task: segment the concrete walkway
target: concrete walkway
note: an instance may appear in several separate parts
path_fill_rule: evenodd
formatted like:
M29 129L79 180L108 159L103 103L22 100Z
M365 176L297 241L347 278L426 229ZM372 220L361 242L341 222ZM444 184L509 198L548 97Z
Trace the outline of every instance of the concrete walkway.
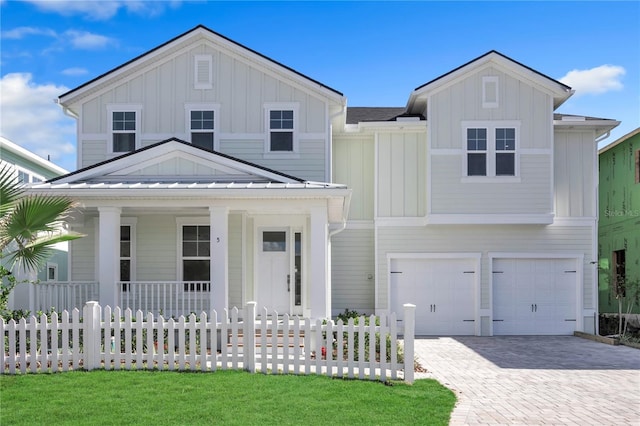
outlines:
M457 393L458 403L452 414L451 425L539 425L543 424L566 425L640 425L640 350L622 346L612 346L572 336L519 337L437 337L416 339L416 356L428 373L416 373L416 378L434 378Z

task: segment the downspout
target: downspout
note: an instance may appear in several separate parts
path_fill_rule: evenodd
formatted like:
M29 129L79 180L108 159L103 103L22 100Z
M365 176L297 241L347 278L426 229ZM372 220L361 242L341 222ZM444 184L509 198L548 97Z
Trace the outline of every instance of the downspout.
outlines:
M595 140L596 144L597 144L602 141L606 139L610 136L611 131L610 130L608 131Z

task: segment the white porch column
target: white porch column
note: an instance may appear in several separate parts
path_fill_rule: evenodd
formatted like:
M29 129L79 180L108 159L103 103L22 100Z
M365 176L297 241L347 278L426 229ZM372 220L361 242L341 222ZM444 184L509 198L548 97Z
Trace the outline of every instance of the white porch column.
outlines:
M322 318L330 318L331 314L331 289L329 271L328 252L328 239L327 206L311 207L310 224L310 254L309 258L310 268L309 278L310 304L311 318L315 319Z
M211 248L210 252L211 260L210 266L211 292L210 306L221 316L224 308L228 308L228 296L229 292L228 285L228 207L210 207L210 212Z
M119 262L120 217L121 213L121 209L117 207L99 207L98 258L98 277L100 296L99 304L103 307L110 305L112 308L117 306L117 292L116 283L119 279L119 273L120 269Z

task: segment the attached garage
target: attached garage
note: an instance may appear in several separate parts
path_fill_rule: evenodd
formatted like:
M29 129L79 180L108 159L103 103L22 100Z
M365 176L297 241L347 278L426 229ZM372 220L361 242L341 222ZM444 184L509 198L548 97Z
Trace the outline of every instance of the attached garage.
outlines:
M581 264L577 258L493 258L492 265L493 311L493 335L571 335L577 328L577 304L579 297L580 270Z
M402 321L403 304L410 303L416 305L415 323L416 335L476 335L476 290L479 285L479 255L471 257L455 257L440 255L415 254L390 259L389 267L390 277L390 305L392 312L396 312Z

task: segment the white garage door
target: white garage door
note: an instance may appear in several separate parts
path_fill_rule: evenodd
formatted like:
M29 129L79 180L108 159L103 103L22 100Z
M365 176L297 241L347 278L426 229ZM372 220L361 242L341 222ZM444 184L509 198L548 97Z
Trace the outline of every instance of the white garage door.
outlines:
M493 335L563 335L572 334L576 330L577 268L575 259L493 259Z
M416 305L416 335L475 335L475 319L474 298L476 276L478 272L476 268L476 261L472 259L392 259L390 267L390 299L392 311L396 312L399 319L403 320L403 304L411 303Z

